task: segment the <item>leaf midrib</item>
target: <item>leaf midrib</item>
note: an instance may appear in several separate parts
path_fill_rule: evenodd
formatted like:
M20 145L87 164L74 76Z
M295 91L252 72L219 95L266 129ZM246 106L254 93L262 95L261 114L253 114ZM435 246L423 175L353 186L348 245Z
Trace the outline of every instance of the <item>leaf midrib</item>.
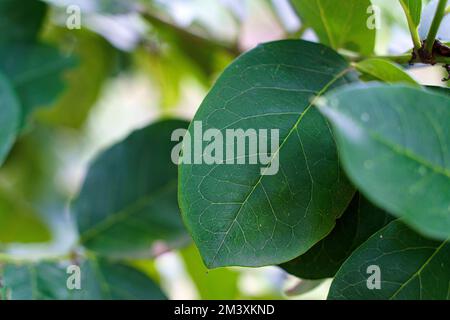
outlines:
M86 231L81 234L80 238L80 243L85 243L113 226L121 221L138 212L144 207L151 203L160 195L171 190L173 187L176 191L177 180L172 180L156 190L152 191L152 193L139 198L129 204L122 209L115 212L111 214L105 219L98 223L94 225Z
M264 174L268 169L272 163L273 159L277 156L284 145L296 129L301 122L303 118L314 105L316 100L324 94L333 84L353 69L350 68L346 68L339 73L329 82L323 87L300 115L296 122L293 126L276 151L272 156L269 163L262 174L261 174L256 182L243 201L238 210L235 217L226 231L224 236L217 250L210 263L207 264L210 266L214 266L214 263L218 256L231 230L235 224L243 208L256 189L256 188L261 182L264 176Z
M405 283L403 283L389 299L390 300L394 299L408 284L418 276L420 276L421 272L427 267L434 258L440 251L449 241L450 239L448 239L445 241L438 247L436 249L433 253L418 270L414 273L411 276Z

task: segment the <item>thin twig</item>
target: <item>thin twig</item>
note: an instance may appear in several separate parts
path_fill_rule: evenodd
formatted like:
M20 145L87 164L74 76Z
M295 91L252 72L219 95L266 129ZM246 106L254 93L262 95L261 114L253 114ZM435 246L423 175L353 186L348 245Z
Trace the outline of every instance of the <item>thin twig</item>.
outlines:
M429 31L425 45L425 50L430 56L432 53L433 49L436 38L436 36L440 27L442 21L445 15L447 0L439 0L439 1L433 21Z

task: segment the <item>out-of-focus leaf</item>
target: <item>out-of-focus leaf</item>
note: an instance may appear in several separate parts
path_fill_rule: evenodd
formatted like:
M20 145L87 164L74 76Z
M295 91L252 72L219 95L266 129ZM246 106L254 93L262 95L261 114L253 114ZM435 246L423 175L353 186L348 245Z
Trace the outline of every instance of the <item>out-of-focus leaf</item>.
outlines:
M344 1L328 0L290 0L303 22L312 27L322 43L327 45L335 49L346 49L368 55L374 52L376 31L375 27L369 29L368 24L369 15L368 8L372 6L370 0L348 0Z
M422 0L400 0L400 2L407 16L408 23L415 29L418 29L420 23L422 10Z
M239 273L236 271L224 268L212 270L208 270L204 265L198 250L194 245L191 246L181 251L184 263L189 274L198 290L201 299L212 300L232 300L237 299L239 295L238 284Z
M420 236L399 221L393 221L388 226L376 233L355 251L338 272L332 284L328 299L352 299L359 300L363 299L374 300L444 300L449 299L450 266L450 246L448 240L443 242L433 241ZM376 268L379 268L379 289L370 289L369 284L374 285L377 279ZM370 279L372 275L376 278Z
M60 29L54 31L49 37L58 42L66 46L70 46L74 48L74 54L79 58L79 63L77 67L68 71L66 76L67 82L67 89L64 93L56 102L51 109L41 109L37 117L45 122L53 124L66 126L74 128L78 128L83 125L92 107L98 98L104 83L111 70L115 54L115 50L104 40L99 36L84 30L77 31L75 30L68 31Z
M36 108L47 106L53 103L64 87L63 75L65 70L74 65L74 60L70 57L63 56L54 48L46 45L27 43L13 43L9 44L0 44L0 71L4 73L11 81L20 101L22 110L22 118L21 123L24 124L30 115Z
M317 288L324 283L324 280L305 280L301 279L293 288L291 288L285 292L286 295L290 297L302 295L312 291L313 290Z
M56 6L65 8L71 5L78 6L82 12L94 13L93 12L105 15L118 15L133 12L137 4L142 0L92 0L88 1L82 0L43 0L43 1ZM150 0L144 0L144 2L148 2Z
M0 16L2 17L0 21L0 43L9 43L15 41L31 41L35 40L45 17L47 6L42 1L34 0L21 1L13 0L2 0L0 3Z
M28 203L12 192L3 186L0 186L0 244L19 243L27 243L46 242L51 239L51 235L46 225L41 219L36 211Z
M20 118L20 107L16 96L8 80L0 72L0 167L11 148L15 140L18 129Z
M94 259L90 259L82 262L79 267L81 279L80 290L68 288L68 284L73 284L69 278L76 273L66 268L72 264L68 262L55 263L51 262L43 262L38 264L18 265L9 264L4 267L3 280L6 290L7 298L13 300L137 300L154 300L167 298L161 290L152 280L142 273L126 265Z
M263 266L286 262L306 252L333 229L336 219L342 215L353 196L354 190L343 174L340 166L334 139L326 121L312 105L311 99L322 94L331 88L346 84L354 79L347 62L334 51L322 45L299 40L286 40L263 44L241 56L225 70L201 105L192 123L202 121L202 130L219 129L222 136L226 136L226 130L240 129L253 139L257 131L276 129L279 134L279 146L272 146L267 165L255 164L255 152L249 148L247 143L242 155L226 155L229 162L210 165L206 163L196 164L187 157L179 167L179 201L184 220L194 239L207 266L211 268L223 266ZM210 143L199 139L184 148L184 155L199 153L193 149L194 144L201 144L201 151ZM195 126L191 125L189 131L191 137L197 139L194 134ZM245 164L230 163L236 156ZM275 171L269 175L269 167Z
M144 15L145 19L151 24L152 32L160 39L166 43L171 45L172 49L177 51L177 54L181 55L189 59L191 63L197 67L203 74L210 75L214 74L217 70L218 61L226 55L230 59L236 57L240 52L233 44L226 44L205 38L199 36L173 24L167 22L155 16L149 15Z
M186 121L166 120L151 125L132 134L126 139L103 153L92 163L79 196L74 202L72 207L74 216L78 223L82 244L91 250L108 256L131 257L152 256L152 247L159 241L163 241L169 245L183 244L188 237L181 219L177 202L177 166L171 162L171 152L176 142L171 142L171 135L174 130L188 127Z
M344 168L351 179L364 195L375 204L393 214L404 218L404 221L425 235L444 240L450 236L450 130L449 122L450 116L450 98L444 95L434 93L428 90L418 89L400 85L383 85L349 86L331 93L321 103L320 110L332 123Z
M370 203L358 193L355 197L342 217L338 220L334 229L327 237L318 243L310 250L305 254L280 266L288 272L303 279L317 279L332 278L344 262L354 250L371 236L386 225L393 219L390 215L374 206Z
M355 63L355 68L365 76L372 80L383 81L389 83L403 83L418 86L420 85L399 66L389 61L382 59L373 58L371 59L367 59L357 63Z

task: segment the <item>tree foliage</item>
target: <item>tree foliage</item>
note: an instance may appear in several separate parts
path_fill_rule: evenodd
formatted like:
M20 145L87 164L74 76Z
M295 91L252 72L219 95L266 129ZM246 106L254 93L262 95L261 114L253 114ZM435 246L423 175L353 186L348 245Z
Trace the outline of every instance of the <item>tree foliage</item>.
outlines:
M384 36L376 25L378 0L291 0L291 4L303 26L295 33L244 52L236 40L208 33L208 26L194 23L186 29L160 1L91 1L73 1L83 15L81 30L70 30L66 25L68 3L63 0L28 0L26 6L15 0L0 0L1 23L0 50L0 299L167 299L154 266L154 259L164 252L178 252L202 299L249 298L238 290L239 271L211 268L240 266L247 267L277 266L308 283L307 288L315 288L321 279L333 278L328 299L450 299L450 92L444 79L441 87L427 86L427 81L409 72L416 64L439 65L450 73L450 48L445 44L449 21L447 1L397 0L396 4L413 42L399 54L378 54L378 40ZM57 162L66 157L67 141L81 145L89 143L92 127L97 128L98 99L107 85L130 74L139 74L154 85L160 97L152 96L159 114L107 147L96 149L80 182L63 183ZM211 148L212 142L232 129L246 131L250 142L257 130L277 130L279 140L264 167L251 161L262 154L248 149L222 162L202 163L188 161L188 156ZM183 89L192 82L208 91L191 121L179 120L171 108L188 100ZM216 130L211 140L195 140L198 123L205 130ZM316 35L316 43L301 38L307 29ZM380 270L380 278L371 284L371 270ZM174 132L187 133L183 142L175 141ZM68 245L60 244L57 235L70 240ZM76 279L77 269L83 274L79 284ZM174 161L174 154L179 157L178 168Z

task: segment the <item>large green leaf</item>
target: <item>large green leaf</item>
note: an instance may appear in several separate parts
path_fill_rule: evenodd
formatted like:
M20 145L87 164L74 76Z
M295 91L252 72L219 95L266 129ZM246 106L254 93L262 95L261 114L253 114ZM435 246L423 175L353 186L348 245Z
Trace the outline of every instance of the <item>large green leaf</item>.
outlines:
M281 266L286 271L303 279L315 279L332 278L344 262L356 248L364 242L371 236L386 225L393 219L390 215L374 206L358 193L353 200L342 217L337 221L336 226L328 236L317 244L305 254Z
M73 204L73 213L78 223L82 244L91 250L110 256L139 256L143 254L150 257L152 247L158 239L173 245L188 238L181 219L177 203L177 167L171 160L171 151L174 144L171 140L171 135L174 130L187 127L187 122L175 120L167 120L149 126L133 133L128 138L101 154L92 164L90 168L80 194Z
M10 150L14 142L18 130L20 115L20 107L16 96L9 81L0 73L0 166L4 161L6 156Z
M328 0L290 0L304 24L311 27L315 31L321 42L336 49L347 49L367 55L373 53L375 44L376 28L368 28L368 22L370 15L367 10L371 5L370 0L348 0L344 1Z
M384 59L370 58L354 64L355 68L362 73L365 78L369 80L374 80L381 81L389 83L402 83L409 84L415 86L419 86L419 84L408 74L399 66L387 60Z
M366 242L355 251L338 272L332 284L328 299L397 299L406 300L421 299L425 300L450 299L450 245L448 241L438 242L424 238L411 230L399 221L395 221L375 234ZM368 280L372 285L372 279L368 279L372 274L370 266L379 267L380 274L380 289L369 289L367 285Z
M128 300L147 300L166 299L161 290L152 280L142 273L128 266L116 263L112 263L102 260L90 259L82 262L80 266L80 289L69 289L67 283L72 273L68 273L67 267L73 263L67 262L54 263L50 262L42 262L37 264L19 265L8 264L4 267L3 278L7 298L13 300Z
M256 156L247 147L244 154L239 157L247 164L186 164L186 153L195 154L194 144L202 144L202 150L209 144L194 136L194 125L190 126L189 133L193 140L189 151L185 143L183 159L179 172L179 201L184 220L194 239L207 266L214 267L231 265L258 266L283 263L303 254L332 230L336 219L341 216L355 192L341 171L333 137L327 123L312 105L311 100L315 95L321 95L330 88L344 84L354 78L346 61L333 51L321 45L299 40L288 40L264 44L238 58L221 76L202 104L194 119L202 122L203 132L210 128L218 129L225 137L227 129L279 129L280 146L272 151L271 165L275 165L275 157L279 158L279 172L274 175L267 175L261 164L250 164L249 158Z
M0 15L2 18L0 21L0 30L3 30L0 34L0 43L5 43L13 41L31 41L35 40L45 17L46 11L46 6L43 2L36 0L27 0L25 5L23 1L11 0L0 0Z
M22 118L21 123L24 123L29 116L36 108L50 105L57 97L61 92L64 87L63 76L64 71L75 63L72 57L63 56L56 48L45 45L29 43L14 43L0 44L0 72L3 72L11 81L13 86L17 93L22 109Z
M406 222L426 235L446 240L450 234L450 98L438 93L399 85L374 85L372 86L351 86L330 94L321 104L320 110L333 124L335 131L343 165L352 180L371 201L393 214L404 217Z

